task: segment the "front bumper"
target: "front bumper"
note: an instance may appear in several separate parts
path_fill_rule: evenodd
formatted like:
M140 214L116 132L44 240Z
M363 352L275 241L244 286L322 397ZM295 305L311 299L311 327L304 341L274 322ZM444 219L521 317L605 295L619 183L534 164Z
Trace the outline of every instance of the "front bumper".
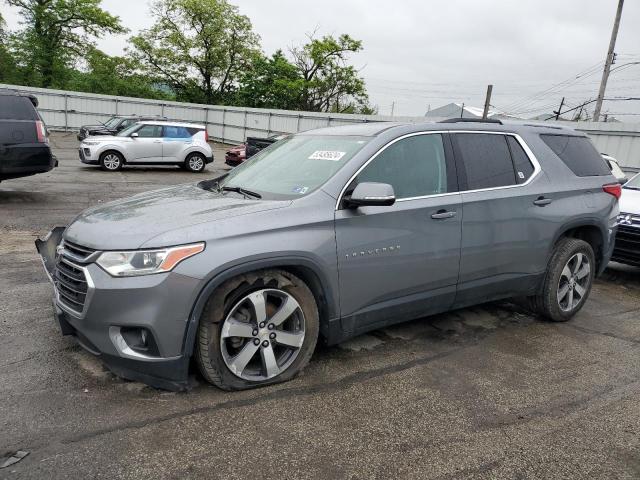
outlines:
M63 335L72 335L84 349L97 356L116 374L125 378L143 382L155 387L181 391L188 388L189 355L185 355L184 340L190 311L199 287L199 280L172 272L137 277L115 278L110 276L93 262L100 252L91 253L85 263L77 262L78 258L70 257L66 247L60 248L64 227L56 227L45 239L36 241L36 246L41 256L45 270L54 287L54 314ZM80 304L73 303L67 295L67 282L60 280L65 274L60 262L70 263L83 273L86 283L86 293L80 297ZM156 350L153 354L146 353L127 343L125 330L144 329L153 340Z
M97 165L99 164L99 160L97 157L93 158L92 154L92 150L86 147L81 146L79 149L79 158L82 163L93 165Z

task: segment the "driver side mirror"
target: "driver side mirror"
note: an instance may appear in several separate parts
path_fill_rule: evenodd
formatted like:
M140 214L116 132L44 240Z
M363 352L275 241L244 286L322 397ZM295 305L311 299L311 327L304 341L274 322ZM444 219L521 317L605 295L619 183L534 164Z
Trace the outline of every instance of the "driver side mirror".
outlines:
M390 184L370 182L365 182L358 184L350 196L345 198L345 202L348 207L355 208L363 206L390 206L394 204L396 199L393 188Z
M131 134L130 137L135 138L139 137L139 134L136 132L135 132Z

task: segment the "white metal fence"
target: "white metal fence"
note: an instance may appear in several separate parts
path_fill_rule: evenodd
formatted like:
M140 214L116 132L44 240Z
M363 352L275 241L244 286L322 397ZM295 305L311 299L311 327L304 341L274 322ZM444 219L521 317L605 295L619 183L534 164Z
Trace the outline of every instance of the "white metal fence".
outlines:
M216 140L228 143L241 143L249 136L265 137L275 133L295 133L322 127L374 121L425 122L425 117L402 117L394 116L334 114L206 105L94 94L0 84L0 88L7 88L33 93L39 98L39 110L50 129L77 130L80 126L104 121L113 115L137 114L142 115L162 115L174 120L198 122L206 124L210 136ZM593 122L557 122L571 126L588 134L598 149L618 159L623 167L640 170L640 124ZM439 120L430 117L429 121Z

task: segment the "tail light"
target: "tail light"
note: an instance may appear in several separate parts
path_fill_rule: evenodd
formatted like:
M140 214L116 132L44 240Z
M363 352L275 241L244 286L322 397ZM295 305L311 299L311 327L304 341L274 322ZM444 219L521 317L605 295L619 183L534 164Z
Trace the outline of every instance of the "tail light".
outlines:
M616 183L617 184L611 184L603 185L603 191L613 196L617 199L619 199L620 198L622 193L622 189L620 184Z
M210 137L209 136L208 130L206 127L204 131L205 137L205 141L208 142Z
M48 143L48 138L46 132L46 128L43 122L41 121L36 121L35 124L36 124L37 142L40 143Z

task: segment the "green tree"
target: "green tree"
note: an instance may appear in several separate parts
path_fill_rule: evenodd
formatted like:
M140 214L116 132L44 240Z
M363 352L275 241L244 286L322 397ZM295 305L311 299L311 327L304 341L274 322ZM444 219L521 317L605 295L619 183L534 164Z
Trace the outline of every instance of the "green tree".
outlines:
M355 68L347 63L349 54L359 52L362 48L362 42L351 38L347 33L336 38L332 36L325 36L319 39L311 35L309 43L291 50L293 61L304 81L304 86L301 93L300 104L300 109L312 111L358 113L364 109L369 110L367 93L365 83Z
M58 86L63 87L69 68L77 64L78 60L93 46L93 39L98 38L105 34L114 34L127 32L117 17L100 8L101 0L6 0L8 4L17 7L22 17L23 28L13 36L12 46L16 53L15 57L21 59L22 66L29 76L31 84L45 87Z
M69 89L73 90L112 95L173 100L176 96L162 88L152 78L138 73L139 67L134 60L124 57L110 56L97 49L93 48L85 54L86 64L86 71L74 71L67 84Z
M0 14L0 82L9 83L15 82L16 66L13 57L6 47L8 41L8 37L5 28L5 23L1 13Z
M141 63L148 74L161 79L172 87L181 100L209 103L227 103L232 97L239 77L259 52L259 36L253 32L249 18L239 13L238 8L223 0L155 0L151 6L151 13L155 20L155 25L130 39L134 47L130 52L132 57Z
M246 70L239 80L240 86L237 96L237 103L243 106L259 108L270 108L294 110L300 108L300 100L305 82L297 67L286 58L282 51L278 50L270 58L261 56L255 59L250 68Z

